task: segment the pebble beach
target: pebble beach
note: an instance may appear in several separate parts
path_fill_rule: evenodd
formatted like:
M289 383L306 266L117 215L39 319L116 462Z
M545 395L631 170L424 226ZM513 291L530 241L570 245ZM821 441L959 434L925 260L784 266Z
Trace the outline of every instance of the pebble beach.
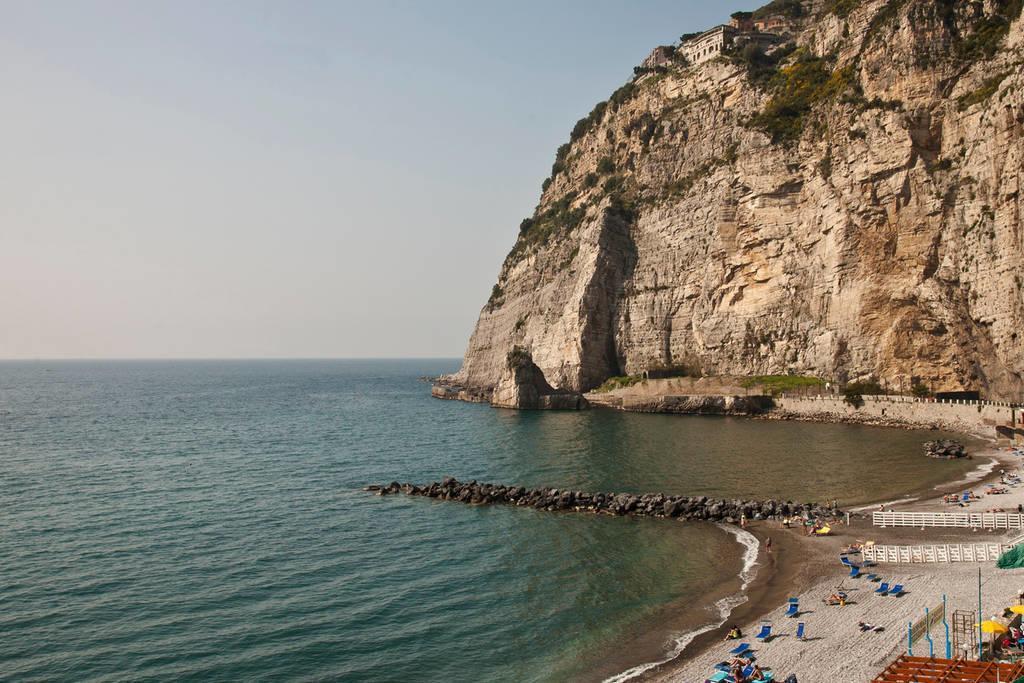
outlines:
M986 618L1001 616L1005 608L1018 602L1018 593L1024 589L1024 569L1001 570L992 562L893 564L879 563L864 572L878 575L874 580L851 578L839 555L849 544L868 542L896 544L1001 542L1020 534L1016 531L1005 533L965 529L882 529L871 526L870 519L854 518L851 526L838 528L833 536L809 539L800 532L766 522L752 523L750 530L762 540L758 564L760 584L752 587L748 604L723 627L709 634L680 658L646 673L646 680L682 683L707 680L716 664L730 659L729 650L739 642L750 643L759 666L771 671L778 682L795 673L799 681L871 681L895 658L908 651L907 627L946 600L947 615L957 610L977 611L979 574L981 569L982 612ZM1011 487L1005 495L983 495L992 479L998 480L1000 471L1016 472L1022 462L1005 451L989 450L978 454L978 475L987 474L984 480L952 482L931 497L885 506L894 510L963 511L1013 510L1024 501L1024 484ZM948 506L942 499L943 493L960 488L978 493L980 498L965 508ZM941 623L931 631L934 655L945 657L945 632ZM880 583L902 584L906 590L899 596L877 594ZM841 590L850 597L844 606L826 606L825 599ZM761 625L771 623L773 636L763 643L754 638ZM729 625L739 625L744 635L739 641L724 640ZM800 607L796 617L786 617L788 598L797 598ZM913 655L929 655L929 644L923 639L914 644ZM805 623L805 639L796 638L797 624ZM773 537L772 553L766 553L764 539ZM861 624L871 625L871 630L862 630Z

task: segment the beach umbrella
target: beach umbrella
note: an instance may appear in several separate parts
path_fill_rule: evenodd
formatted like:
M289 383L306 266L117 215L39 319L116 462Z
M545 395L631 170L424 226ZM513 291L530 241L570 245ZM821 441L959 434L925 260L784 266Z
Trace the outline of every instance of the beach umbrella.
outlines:
M999 634L1007 632L1008 628L1004 625L998 622L991 620L986 620L981 622L980 626L983 633L994 634Z

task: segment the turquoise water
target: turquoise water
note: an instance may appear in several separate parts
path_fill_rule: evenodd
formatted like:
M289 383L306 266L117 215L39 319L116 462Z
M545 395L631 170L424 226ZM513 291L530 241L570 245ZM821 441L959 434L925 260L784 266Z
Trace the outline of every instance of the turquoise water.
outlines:
M919 454L927 434L856 427L614 413L518 413L432 399L420 375L452 371L456 361L0 362L0 679L63 681L136 680L539 680L589 679L608 656L661 623L666 605L701 610L708 595L739 572L741 548L731 535L712 525L543 513L515 508L479 507L400 497L378 498L358 490L367 483L434 480L446 475L500 482L604 490L747 496L834 497L855 502L895 495L908 487L941 481L966 464L931 461ZM640 647L616 656L626 662L652 655ZM673 634L665 633L655 640L661 649Z

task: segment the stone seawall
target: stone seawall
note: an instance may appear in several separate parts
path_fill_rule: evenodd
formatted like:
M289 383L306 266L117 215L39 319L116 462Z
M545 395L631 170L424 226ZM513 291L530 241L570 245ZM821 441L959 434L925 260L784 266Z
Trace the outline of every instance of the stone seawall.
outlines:
M705 497L689 497L661 494L596 493L550 488L538 488L471 482L465 483L446 476L442 481L424 485L391 483L383 486L368 486L363 489L380 495L403 494L474 504L500 504L529 507L549 511L574 511L601 514L661 517L736 523L744 516L749 519L779 519L796 515L806 519L833 520L843 519L844 514L841 510L812 503L795 503L791 501L766 500L762 501L716 499Z
M769 419L851 423L907 428L940 429L970 434L989 440L1024 443L1024 408L1013 404L982 401L920 399L910 396L863 396L863 405L855 408L838 395L735 395L710 391L708 387L677 384L675 380L651 380L629 387L606 392L592 392L585 395L592 405L633 412L750 416Z
M865 396L863 405L857 408L846 403L842 398L829 396L815 397L791 397L783 395L774 399L774 408L765 416L772 419L802 419L820 421L851 422L878 425L938 429L968 433L987 439L999 438L1024 441L1024 427L1021 408L1009 405L972 401L939 402L902 396Z
M632 412L669 413L703 415L739 415L746 416L763 414L771 409L773 404L771 397L763 396L697 395L641 395L637 396L606 393L591 393L586 396L590 404Z

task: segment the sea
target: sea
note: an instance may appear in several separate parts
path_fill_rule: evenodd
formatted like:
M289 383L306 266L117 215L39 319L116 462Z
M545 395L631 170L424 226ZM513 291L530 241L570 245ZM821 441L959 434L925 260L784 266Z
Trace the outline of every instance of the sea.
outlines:
M518 412L433 399L424 377L456 370L458 360L360 360L212 361L32 361L0 363L0 681L540 681L619 680L683 649L695 633L722 623L756 570L757 541L741 530L705 523L544 512L512 507L467 505L401 496L380 497L361 490L368 484L435 481L443 477L576 490L839 501L843 507L898 497L958 477L972 465L925 458L920 445L936 432L731 418L632 414L598 409L580 412Z

